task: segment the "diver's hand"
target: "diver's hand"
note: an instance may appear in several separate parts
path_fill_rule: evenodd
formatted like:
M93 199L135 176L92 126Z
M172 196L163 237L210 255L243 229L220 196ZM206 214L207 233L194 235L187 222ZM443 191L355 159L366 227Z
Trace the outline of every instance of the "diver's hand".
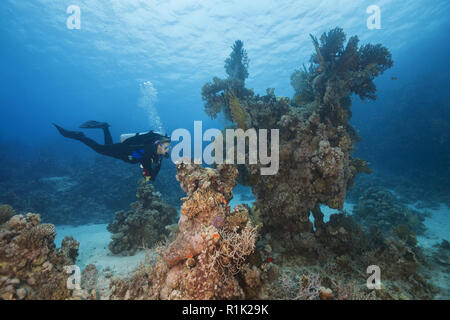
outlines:
M147 182L151 180L151 176L148 170L144 169L142 172L142 174L146 181Z

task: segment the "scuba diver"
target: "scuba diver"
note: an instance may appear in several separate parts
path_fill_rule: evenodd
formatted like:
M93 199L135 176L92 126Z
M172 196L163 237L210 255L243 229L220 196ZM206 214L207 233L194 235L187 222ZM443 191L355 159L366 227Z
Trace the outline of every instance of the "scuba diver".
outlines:
M80 126L80 128L91 129L98 128L103 130L104 134L104 145L99 144L93 140L85 136L83 132L67 130L53 123L59 133L65 137L80 141L91 148L98 153L125 161L132 164L139 163L143 169L142 173L146 181L154 181L161 167L162 157L169 158L170 138L166 135L162 135L152 131L145 133L127 134L121 135L121 143L113 143L109 128L109 124L105 122L87 121Z

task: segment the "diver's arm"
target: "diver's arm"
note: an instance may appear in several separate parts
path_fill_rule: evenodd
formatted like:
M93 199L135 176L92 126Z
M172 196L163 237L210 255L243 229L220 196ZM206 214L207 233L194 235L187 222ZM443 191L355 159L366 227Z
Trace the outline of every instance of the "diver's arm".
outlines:
M142 174L146 181L147 181L151 180L152 176L151 160L149 159L142 162L141 161L141 166L143 170L142 169Z
M150 175L150 180L153 181L155 180L160 170L161 166L161 158L158 159L154 161L156 161L153 166L153 170L152 168Z
M156 153L156 148L153 146L152 146L147 145L143 146L143 156L141 160L141 166L143 169L142 174L146 181L154 181L154 177L155 178L153 173L154 169L152 169L152 165L154 165L154 160Z

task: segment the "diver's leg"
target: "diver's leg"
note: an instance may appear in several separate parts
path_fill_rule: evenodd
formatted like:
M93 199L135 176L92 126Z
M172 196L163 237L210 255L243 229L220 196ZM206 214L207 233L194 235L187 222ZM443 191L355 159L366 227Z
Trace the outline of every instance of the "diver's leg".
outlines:
M85 122L81 125L80 124L80 128L90 129L101 128L109 127L109 124L106 122L100 122L92 120Z
M104 136L104 144L107 145L112 145L113 143L111 134L109 130L109 127L105 127L103 128Z
M114 153L114 149L110 148L110 146L107 146L101 145L94 141L94 140L87 137L81 132L71 131L64 129L61 127L55 124L53 124L61 134L65 137L73 139L80 141L91 148L98 153L108 156L112 156L115 157Z
M104 135L104 143L105 145L109 145L113 144L111 135L109 129L109 124L106 122L97 122L99 121L90 120L80 125L80 128L91 129L97 129L95 128L103 129Z

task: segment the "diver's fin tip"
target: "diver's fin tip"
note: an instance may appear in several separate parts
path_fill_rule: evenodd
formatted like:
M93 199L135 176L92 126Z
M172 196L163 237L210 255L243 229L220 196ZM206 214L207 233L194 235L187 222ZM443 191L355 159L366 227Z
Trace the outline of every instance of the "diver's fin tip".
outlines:
M81 128L89 129L100 128L102 129L110 127L108 126L110 125L106 122L97 122L99 121L89 120L91 121L84 122L84 123L80 125L80 129Z

